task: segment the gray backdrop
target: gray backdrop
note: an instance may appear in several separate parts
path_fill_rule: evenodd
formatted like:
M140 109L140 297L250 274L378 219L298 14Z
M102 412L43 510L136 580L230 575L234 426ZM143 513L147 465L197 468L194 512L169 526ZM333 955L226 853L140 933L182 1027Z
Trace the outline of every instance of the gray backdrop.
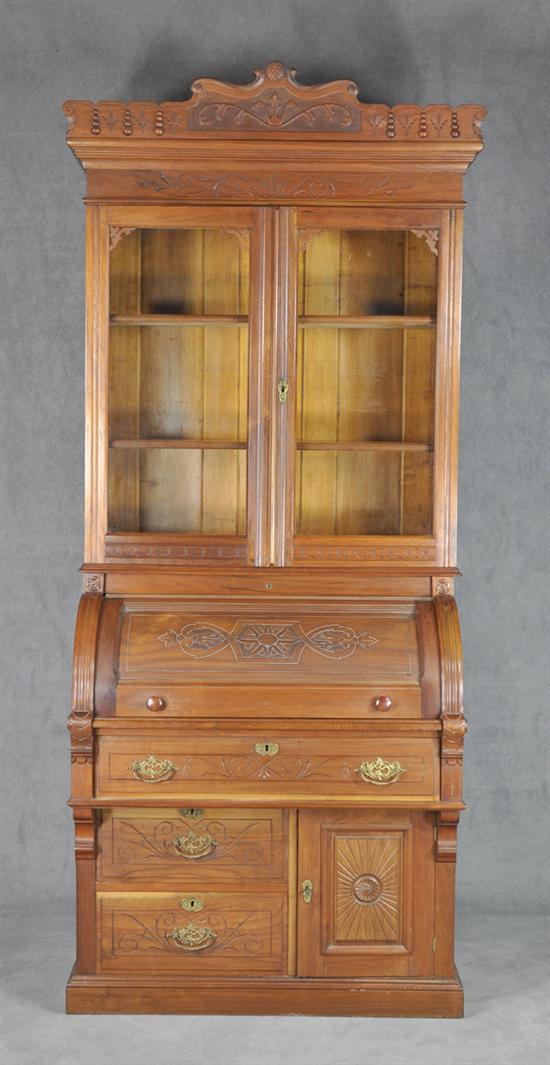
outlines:
M8 901L41 908L57 900L70 906L73 892L72 829L65 803L69 786L68 737L64 726L69 707L71 648L82 555L83 440L83 174L65 144L61 103L65 98L186 98L191 80L203 74L247 82L253 68L277 56L295 67L304 83L347 77L357 80L364 100L389 102L480 102L487 105L486 148L467 176L465 239L459 561L465 575L458 587L464 638L467 701L466 796L471 806L461 826L458 887L461 906L483 910L541 910L548 869L542 823L545 799L544 730L548 708L548 617L543 615L548 489L544 468L548 455L547 353L543 317L549 301L548 224L544 194L547 183L548 79L544 64L550 38L550 6L538 0L275 0L265 3L244 0L10 0L2 8L5 166L2 342L5 356L4 416L4 624L5 668L2 745L5 793L1 817Z

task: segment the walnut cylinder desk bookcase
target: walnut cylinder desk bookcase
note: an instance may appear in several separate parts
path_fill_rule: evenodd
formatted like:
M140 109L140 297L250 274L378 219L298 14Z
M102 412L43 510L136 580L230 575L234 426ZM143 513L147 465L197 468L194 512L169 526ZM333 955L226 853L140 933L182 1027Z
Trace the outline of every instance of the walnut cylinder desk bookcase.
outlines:
M186 102L67 101L68 142L87 174L86 536L83 592L77 616L70 729L77 882L77 958L66 993L69 1012L291 1013L461 1016L464 993L454 965L454 885L464 740L460 633L454 597L463 174L482 147L480 105L374 105L359 102L354 82L300 85L293 70L274 60L244 87L201 78Z

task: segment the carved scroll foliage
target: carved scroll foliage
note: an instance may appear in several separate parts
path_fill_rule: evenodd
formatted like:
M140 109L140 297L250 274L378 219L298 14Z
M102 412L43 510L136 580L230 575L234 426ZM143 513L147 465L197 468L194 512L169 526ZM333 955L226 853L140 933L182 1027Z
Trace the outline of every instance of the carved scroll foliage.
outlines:
M277 61L271 61L264 69L255 70L255 81L247 86L228 85L213 79L202 79L193 83L192 89L195 101L188 114L188 129L230 131L267 129L291 131L359 131L361 118L355 83L340 81L312 87L301 86L295 79L296 71Z
M272 622L240 621L230 630L212 623L204 624L196 622L185 625L178 631L170 629L158 636L159 641L168 648L178 646L181 652L195 659L210 657L229 647L236 661L255 659L267 659L274 662L298 662L306 647L318 654L328 658L341 659L353 654L359 648L367 652L379 641L368 632L357 632L349 626L335 624L321 626L306 633L299 622Z
M206 835L215 841L215 848L211 848L201 861L207 863L215 859L216 865L228 855L235 864L254 865L268 860L263 847L249 838L259 822L247 822L244 828L234 831L220 820L205 818L193 823L194 827L193 831L185 820L175 818L159 821L148 830L143 830L132 821L120 821L120 829L127 837L117 846L117 859L125 863L148 863L159 860L181 865L181 846L177 844L183 834L188 839L191 831L195 832L196 839Z
M268 934L268 926L262 913L243 914L235 923L231 922L221 913L214 910L202 914L194 928L212 932L208 954L221 951L242 957L266 955L270 948L270 938ZM123 933L114 945L116 953L127 954L140 954L161 951L179 952L177 937L174 933L181 921L181 914L176 911L166 911L154 918L148 919L145 915L143 920L132 914L123 912L120 916L132 927L132 931ZM197 934L197 945L201 946L201 938ZM262 934L261 928L265 928L265 934Z

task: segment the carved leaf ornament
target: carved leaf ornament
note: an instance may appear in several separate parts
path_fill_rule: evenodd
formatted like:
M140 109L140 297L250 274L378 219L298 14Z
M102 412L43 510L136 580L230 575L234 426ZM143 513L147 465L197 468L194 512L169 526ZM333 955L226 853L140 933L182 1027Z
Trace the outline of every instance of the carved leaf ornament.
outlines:
M179 630L169 629L158 636L159 641L167 648L177 646L182 653L196 659L210 657L229 647L236 660L265 659L275 662L298 662L306 647L323 657L341 660L351 655L358 649L369 652L379 640L366 631L357 633L352 627L337 624L321 626L306 632L299 622L273 622L239 621L231 631L214 624L192 623L185 625Z

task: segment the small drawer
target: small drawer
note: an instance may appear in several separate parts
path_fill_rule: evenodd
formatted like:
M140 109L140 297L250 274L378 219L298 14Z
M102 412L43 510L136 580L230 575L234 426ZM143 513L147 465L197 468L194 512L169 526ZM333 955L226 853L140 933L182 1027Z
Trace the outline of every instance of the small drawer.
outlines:
M136 738L100 736L96 779L99 796L145 795L153 801L155 795L179 795L187 804L192 801L202 805L213 799L218 802L230 796L241 801L271 798L277 805L283 795L286 805L299 797L350 796L389 801L396 797L439 798L439 744L437 734L427 738L408 738L364 734L352 736L270 735L260 739L256 736L218 733L175 737L150 735Z
M143 972L229 975L233 974L268 973L282 974L286 968L286 938L287 902L285 893L230 893L201 891L197 888L191 892L126 894L101 892L97 894L99 932L98 965L100 972L138 971Z
M235 883L286 880L288 814L282 810L250 809L207 809L182 807L170 809L121 809L103 812L99 833L98 879L140 882L159 880L184 882L188 885L222 882Z

